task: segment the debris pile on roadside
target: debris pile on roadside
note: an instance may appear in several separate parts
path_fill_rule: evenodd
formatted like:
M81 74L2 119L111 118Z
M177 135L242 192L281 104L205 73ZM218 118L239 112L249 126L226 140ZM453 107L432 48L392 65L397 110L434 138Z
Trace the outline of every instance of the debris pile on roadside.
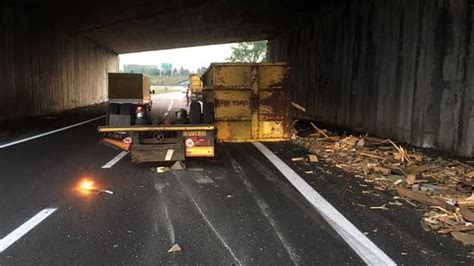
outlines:
M309 123L313 129L312 133L302 137L294 137L294 142L308 149L310 155L306 158L292 158L295 162L304 160L315 162L320 160L352 173L364 183L373 184L374 190L392 190L397 192L400 196L395 196L393 200L381 206L370 208L376 210L386 210L394 206L409 204L417 207L421 204L426 205L427 210L422 219L422 225L425 230L435 231L441 234L449 234L466 244L474 244L474 196L473 192L474 180L474 167L456 160L433 157L414 150L409 151L391 140L365 136L360 137L350 136L341 136L319 128L313 123ZM362 191L366 194L371 194L371 191Z

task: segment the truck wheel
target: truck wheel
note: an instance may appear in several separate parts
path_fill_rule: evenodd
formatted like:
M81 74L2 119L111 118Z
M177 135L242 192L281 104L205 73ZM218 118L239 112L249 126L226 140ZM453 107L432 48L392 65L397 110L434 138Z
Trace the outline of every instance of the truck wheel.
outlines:
M138 125L148 125L149 123L147 119L143 118L138 118L135 120L135 124Z
M121 104L120 109L120 114L123 115L132 115L133 107L133 105L129 103L124 103L126 104Z
M191 124L200 124L201 122L201 104L197 101L192 101L190 105L189 122Z
M116 103L112 103L108 104L107 114L108 113L109 114L119 114L120 105Z
M210 102L204 102L203 105L203 123L206 124L214 124L214 104Z
M107 107L106 120L106 125L109 125L110 118L108 117L112 114L117 114L119 113L120 105L116 103L109 103Z

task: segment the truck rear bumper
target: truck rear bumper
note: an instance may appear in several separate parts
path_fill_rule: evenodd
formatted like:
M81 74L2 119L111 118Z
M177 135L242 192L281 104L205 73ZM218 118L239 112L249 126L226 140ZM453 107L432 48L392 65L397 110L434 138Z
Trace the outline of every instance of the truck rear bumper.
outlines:
M153 162L162 161L180 161L185 159L184 148L183 144L174 144L142 145L138 145L136 144L131 146L131 159L133 163Z

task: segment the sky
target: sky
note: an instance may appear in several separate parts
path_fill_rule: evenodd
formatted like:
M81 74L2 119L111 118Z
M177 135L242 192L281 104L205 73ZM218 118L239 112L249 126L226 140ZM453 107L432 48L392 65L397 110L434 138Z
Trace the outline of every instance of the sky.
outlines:
M128 64L155 65L161 66L161 63L172 63L174 68L178 69L182 66L193 72L202 66L208 67L211 62L224 62L226 57L227 59L232 54L231 46L236 44L221 44L219 45L200 46L194 47L184 48L135 53L123 54L119 55L120 63L120 69L123 70L123 65Z

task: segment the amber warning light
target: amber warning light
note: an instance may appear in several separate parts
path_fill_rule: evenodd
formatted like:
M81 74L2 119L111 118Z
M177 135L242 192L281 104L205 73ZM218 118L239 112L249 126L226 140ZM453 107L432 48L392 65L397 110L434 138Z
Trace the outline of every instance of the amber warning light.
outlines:
M80 182L79 187L79 191L83 193L84 194L89 194L94 192L97 193L102 193L113 194L115 193L109 190L98 189L93 181L89 179L84 179Z

